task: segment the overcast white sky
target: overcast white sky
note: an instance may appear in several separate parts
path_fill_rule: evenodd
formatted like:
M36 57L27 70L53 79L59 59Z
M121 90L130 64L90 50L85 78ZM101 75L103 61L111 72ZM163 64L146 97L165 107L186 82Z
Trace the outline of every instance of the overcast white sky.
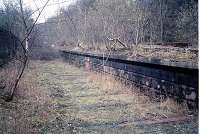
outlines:
M57 14L58 9L62 7L66 7L71 4L75 3L76 0L50 0L47 7L45 9L40 17L38 21L40 23L44 22L45 20L46 19L53 16ZM23 0L24 5L27 7L31 8L33 10L37 10L39 8L43 7L47 0ZM38 14L38 12L37 12L33 15L33 19L34 17L35 19ZM0 0L0 5L2 5L2 1L10 1L8 0ZM16 0L15 0L13 1L18 1ZM9 0L11 1L13 0Z
M44 22L46 18L47 19L49 17L56 15L58 10L60 9L58 8L65 7L66 7L71 4L75 2L77 0L50 0L47 7L45 7L45 9L40 17L38 21L40 23ZM27 0L23 0L25 5L33 10L37 10L37 8L39 8L43 7L47 0ZM35 19L38 14L38 11L37 13L33 15L34 17ZM33 2L35 1L35 3Z

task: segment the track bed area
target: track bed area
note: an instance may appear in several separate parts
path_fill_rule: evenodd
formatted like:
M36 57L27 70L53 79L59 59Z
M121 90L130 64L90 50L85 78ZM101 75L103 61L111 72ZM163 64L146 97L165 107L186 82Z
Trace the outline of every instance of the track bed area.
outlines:
M198 118L195 110L192 111L187 109L184 104L178 104L172 100L168 99L161 102L157 102L152 100L138 91L136 87L128 87L111 77L104 74L91 72L82 68L78 68L61 60L55 60L53 61L31 61L27 70L20 84L13 101L8 103L1 100L0 103L0 133L15 133L20 134L27 133L55 134L86 133L97 134L102 133L111 134L109 133L130 134L145 134L149 133L162 134L172 134L177 133L184 134L193 134L198 133Z

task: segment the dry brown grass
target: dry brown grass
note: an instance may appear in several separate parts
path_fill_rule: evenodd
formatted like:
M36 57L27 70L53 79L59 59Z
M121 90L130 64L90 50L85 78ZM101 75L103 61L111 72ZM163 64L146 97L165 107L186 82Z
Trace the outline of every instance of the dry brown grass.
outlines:
M57 61L34 61L29 64L29 69L27 69L18 87L13 101L8 103L2 102L0 99L0 119L5 118L4 120L0 120L0 128L4 122L4 126L5 133L15 133L19 134L34 133L49 133L49 131L54 133L62 128L58 125L59 123L63 124L70 123L87 125L88 124L98 123L102 124L109 123L114 123L122 121L127 121L136 119L146 120L168 118L178 116L185 115L187 109L183 107L185 105L180 105L174 101L170 100L164 100L158 103L153 101L148 97L136 90L137 88L133 86L127 86L120 81L109 75L98 73L88 72L83 69L76 68L59 60ZM67 125L63 127L67 129Z
M140 46L134 46L134 47L130 52L130 57L138 57L153 58L158 58L163 60L165 59L173 61L178 61L189 62L198 63L198 54L195 53L191 51L188 51L189 49L188 50L184 48L172 47L158 46L154 45L150 46L142 45Z
M39 121L43 122L48 119L48 115L47 111L49 110L48 107L49 102L50 104L50 99L49 94L41 90L37 90L39 89L36 83L34 83L34 81L29 78L29 80L26 76L26 79L22 79L22 81L21 81L16 94L15 95L17 102L17 107L16 111L18 116L20 119L17 123L16 129L17 128L19 128L21 134L22 133L28 133L32 132L37 133L38 130L33 128L33 125L37 124L38 121L41 122Z
M39 118L45 120L46 116L47 118L47 113L44 113L43 109L44 105L48 104L50 100L48 95L49 94L44 91L39 89L36 81L37 78L32 76L32 74L37 72L31 72L30 70L26 70L15 92L13 100L10 102L5 102L4 100L0 100L0 106L1 104L0 113L1 113L5 111L6 109L7 113L6 115L0 115L1 118L9 118L6 120L1 120L0 122L3 122L5 128L3 129L5 133L13 133L22 134L33 133L37 133L37 130L33 128L34 121L33 123L34 118ZM10 90L14 83L18 72L18 64L12 62L7 65L2 69L1 68L0 75L2 81L4 82L0 83L5 87L1 89L1 93L4 92L1 96L9 95L11 91ZM44 108L47 110L48 107Z
M168 112L178 113L183 115L184 114L189 111L188 107L186 103L179 103L176 101L172 99L168 98L160 102L160 108L167 111Z
M137 46L135 45L134 44L132 48L127 50L123 50L120 48L116 48L116 51L114 51L113 50L112 55L118 55L127 56L128 59L143 58L148 58L148 59L152 58L161 59L161 61L166 62L170 61L171 62L190 62L194 64L197 64L198 62L198 49L186 48L188 49L184 48L169 46L151 45L145 45L141 44ZM109 53L107 49L105 48L105 44L96 44L100 46L100 49L92 50L87 50L87 52L90 51L90 53L101 54L106 52ZM82 52L82 50L78 48L75 48L71 50L74 51ZM66 48L62 50L70 50Z
M129 108L131 113L132 112L143 118L149 118L148 116L150 115L154 115L154 117L149 117L152 118L156 118L156 116L168 117L173 116L182 116L187 114L189 110L186 104L184 103L181 104L174 100L169 98L162 100L159 101L161 102L157 102L144 95L143 93L139 91L137 87L133 86L128 86L124 84L119 80L116 80L113 76L101 73L92 73L92 71L88 77L88 81L90 85L100 87L99 90L104 93L104 97L105 95L107 100L110 97L110 100L118 100L130 103L131 104ZM118 94L114 96L110 96L108 96L111 94Z
M17 77L20 63L16 61L11 61L13 62L9 62L7 65L3 66L4 67L0 69L0 89L1 93L0 96L3 98L9 95L10 95L12 87L14 84Z
M114 77L108 75L104 75L103 73L96 74L98 73L90 73L90 75L88 77L88 81L92 83L91 84L95 85L96 86L101 87L101 91L104 91L109 94L110 93L116 92L119 91L118 92L122 90L118 90L123 88L125 87L118 81L116 81Z

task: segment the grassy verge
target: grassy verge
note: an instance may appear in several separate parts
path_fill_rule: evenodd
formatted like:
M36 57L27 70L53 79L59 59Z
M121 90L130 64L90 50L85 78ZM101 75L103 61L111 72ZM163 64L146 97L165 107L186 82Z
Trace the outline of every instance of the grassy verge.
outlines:
M148 97L137 91L135 87L128 87L124 85L110 76L89 72L81 68L77 68L60 60L55 60L51 61L31 61L22 81L21 81L13 102L7 103L1 100L0 101L0 131L6 133L46 133L58 134L71 133L131 133L146 132L150 133L157 132L175 132L175 131L188 133L193 130L197 131L197 123L188 122L181 124L179 123L175 123L175 128L172 123L166 124L159 124L159 128L155 129L155 125L144 125L138 126L133 123L148 120L155 121L173 117L188 116L189 112L190 112L184 104L179 104L169 99L159 102L155 102L149 99Z

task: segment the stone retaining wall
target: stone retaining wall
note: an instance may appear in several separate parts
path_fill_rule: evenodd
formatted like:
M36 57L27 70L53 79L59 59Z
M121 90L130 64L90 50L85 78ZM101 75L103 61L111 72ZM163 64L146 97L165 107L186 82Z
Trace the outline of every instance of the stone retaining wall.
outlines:
M162 65L152 63L148 63L136 61L132 61L124 60L116 58L109 58L92 54L85 54L81 53L73 52L62 51L63 57L69 62L84 66L92 70L98 71L102 71L116 76L127 80L137 85L145 92L152 95L156 95L164 97L169 97L174 98L180 101L185 101L192 106L198 107L198 69L187 68Z

